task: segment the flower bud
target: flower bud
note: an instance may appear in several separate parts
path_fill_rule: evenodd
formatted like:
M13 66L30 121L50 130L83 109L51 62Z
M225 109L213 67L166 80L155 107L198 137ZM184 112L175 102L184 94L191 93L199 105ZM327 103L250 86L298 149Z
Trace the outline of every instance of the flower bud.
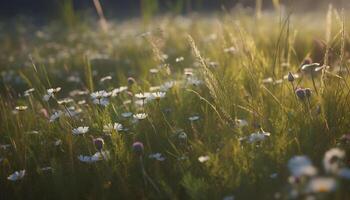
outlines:
M97 138L93 140L95 147L98 151L102 151L104 144L104 140L101 138Z
M304 100L306 96L305 90L301 88L299 88L295 90L295 93L297 97L301 100Z
M295 80L294 75L290 72L289 71L288 76L287 78L289 82L293 82Z
M307 98L310 98L311 97L311 93L312 93L310 88L305 88L304 91Z
M136 153L138 155L142 155L144 150L144 146L142 142L134 142L132 146L134 153Z

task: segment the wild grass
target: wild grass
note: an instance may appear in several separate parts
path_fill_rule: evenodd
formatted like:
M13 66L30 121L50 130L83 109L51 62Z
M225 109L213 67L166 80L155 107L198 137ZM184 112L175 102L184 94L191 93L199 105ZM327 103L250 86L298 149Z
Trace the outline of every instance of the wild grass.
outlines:
M108 22L108 29L101 30L96 22L77 22L69 29L57 22L41 27L35 27L18 22L13 32L8 31L1 25L1 48L0 145L0 199L222 199L233 195L237 199L293 198L287 165L289 159L296 155L307 155L320 170L323 156L328 149L338 146L349 153L349 145L340 138L350 130L350 97L348 68L350 51L345 11L339 11L330 7L328 13L294 14L259 13L260 17L256 18L250 11L241 10L217 16L164 16L152 19L149 25L145 26L142 20L129 20L122 22ZM149 91L151 86L161 86L170 81L173 86L166 89L166 97L148 102L143 106L137 106L135 94ZM347 199L349 195L349 182L338 178L338 190L328 193L314 193L295 197L302 199L311 196L327 199ZM78 155L92 155L97 151L92 138L102 137L105 143L103 150L109 151L110 157L93 163L85 163L78 160ZM103 106L94 104L89 94L101 90L110 91L121 86L128 86L127 90L114 97L108 97L109 105ZM302 64L309 56L315 62L328 65L315 74L314 81L308 72L301 71ZM137 121L122 117L123 112L148 113L147 119ZM126 130L120 131L113 130L109 135L103 132L104 125L115 122L121 123ZM256 133L270 133L269 137L257 142L248 142L249 135ZM311 88L311 96L300 100L294 91L299 88ZM10 182L7 177L14 172L23 169L27 172L21 180ZM48 88L62 87L49 101L42 100ZM71 130L80 126L88 126L90 131L80 136L73 135ZM135 141L141 141L144 145L143 155L134 152L132 146ZM164 161L150 159L148 155L159 152L165 157ZM66 114L49 123L49 117L59 110ZM288 72L300 75L292 83L285 78ZM72 98L73 102L58 104L59 100L68 97ZM74 90L88 91L87 95L73 95ZM25 97L23 92L31 87L36 90ZM29 106L25 111L18 111L15 106ZM197 159L201 156L208 156L209 160L201 162ZM193 73L184 75L185 68L191 68ZM99 81L106 76L112 76L111 80ZM198 120L188 120L194 116L199 116ZM244 119L248 125L239 125ZM178 137L184 131L186 138ZM157 69L157 73L151 73L150 69ZM80 112L73 116L70 112ZM49 166L50 170L42 171Z

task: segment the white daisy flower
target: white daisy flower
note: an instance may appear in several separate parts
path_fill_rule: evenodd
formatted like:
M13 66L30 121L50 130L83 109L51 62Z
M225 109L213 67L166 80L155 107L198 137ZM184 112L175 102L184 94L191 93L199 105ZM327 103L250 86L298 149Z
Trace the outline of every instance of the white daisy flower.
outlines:
M155 154L150 154L149 157L150 159L154 159L160 161L164 161L165 159L165 157L160 153L153 153Z
M43 98L44 101L48 101L51 97L54 97L54 94L60 91L61 89L61 87L56 87L58 88L53 88L47 89L47 94L44 95Z
M208 156L200 156L199 158L198 156L198 161L202 163L203 163L209 160L211 158Z
M181 56L181 57L176 58L175 61L176 62L180 62L184 61L184 57Z
M149 71L151 72L149 73L155 74L159 72L159 70L155 68L151 68Z
M61 105L71 103L73 102L73 99L71 98L63 98L65 99L57 100L57 103Z
M199 120L200 117L196 115L194 116L192 116L188 118L191 122Z
M162 91L166 91L172 88L175 84L175 82L173 81L168 81L164 83L160 86L160 90Z
M81 100L77 102L79 104L77 105L82 105L86 104L86 100Z
M133 117L138 120L142 120L146 118L148 115L145 113L136 113L138 114L134 114Z
M14 108L18 111L23 111L27 110L28 106L17 106Z
M336 174L342 166L342 160L343 160L345 156L345 152L342 150L338 148L332 148L326 152L324 156L323 163L325 170L327 173L331 173Z
M139 93L135 94L135 97L139 99L144 100L150 97L151 95L151 93L147 92L143 92L145 93Z
M50 117L49 122L53 122L57 120L57 119L63 115L63 112L59 110L60 111L55 111Z
M102 77L100 80L101 84L102 83L108 80L111 80L113 78L110 76L104 76L106 77Z
M107 106L109 103L108 96L109 98L112 94L111 92L107 92L104 90L100 90L102 91L97 91L90 94L91 97L93 101L93 103L98 105Z
M79 127L72 130L72 134L75 135L81 135L87 133L89 129L89 127L83 126L84 127Z
M122 86L120 87L115 89L111 91L113 97L116 96L120 93L125 91L129 88L126 86Z
M9 175L7 179L11 181L16 181L22 179L25 175L26 171L24 170L19 170L21 171L16 171L12 174L10 176Z
M25 93L23 95L25 96L29 96L31 93L35 91L35 89L33 88L31 88L29 89L23 92Z
M242 119L236 119L235 121L237 126L241 128L247 126L248 126L248 122L246 120Z
M161 100L160 99L165 97L166 93L167 92L154 92L153 94L152 92L152 96L157 100Z
M271 133L265 132L258 132L256 133L252 133L248 138L248 142L251 143L259 142L264 140L271 135L269 134Z
M58 146L62 144L62 140L61 139L57 139L54 143L55 146Z
M110 123L108 124L103 126L103 132L108 133L112 132L113 130L118 131L122 131L123 129L123 128L122 124L118 123L113 123L115 124Z
M315 177L310 180L307 186L307 191L313 193L320 193L331 192L336 190L337 186L336 180L334 178L326 177Z

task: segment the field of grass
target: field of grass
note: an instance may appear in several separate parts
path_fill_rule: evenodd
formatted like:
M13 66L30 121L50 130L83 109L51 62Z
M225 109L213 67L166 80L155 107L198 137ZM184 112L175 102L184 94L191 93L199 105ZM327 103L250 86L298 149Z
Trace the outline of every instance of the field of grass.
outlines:
M350 172L348 155L350 142L350 83L349 70L350 48L349 27L346 12L330 8L321 12L296 14L265 12L258 17L248 9L208 16L194 15L184 17L168 15L156 17L145 24L143 20L133 19L120 22L110 22L102 30L100 24L85 18L70 24L56 22L40 27L19 19L9 31L9 24L0 24L0 94L0 199L234 199L350 199Z

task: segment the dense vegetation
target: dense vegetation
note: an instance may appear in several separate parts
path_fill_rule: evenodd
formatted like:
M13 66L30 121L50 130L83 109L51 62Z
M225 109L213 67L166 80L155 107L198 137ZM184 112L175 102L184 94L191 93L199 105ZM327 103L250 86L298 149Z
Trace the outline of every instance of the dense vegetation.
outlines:
M153 19L146 24L138 19L100 25L83 18L71 24L56 22L40 28L19 20L15 25L15 30L8 31L5 23L0 26L1 53L0 58L1 75L0 122L0 199L227 199L283 199L296 198L349 199L349 165L346 154L349 149L350 110L349 43L348 25L345 13L331 8L326 12L295 15L283 12L254 14L244 10L237 10L216 16L163 16Z

